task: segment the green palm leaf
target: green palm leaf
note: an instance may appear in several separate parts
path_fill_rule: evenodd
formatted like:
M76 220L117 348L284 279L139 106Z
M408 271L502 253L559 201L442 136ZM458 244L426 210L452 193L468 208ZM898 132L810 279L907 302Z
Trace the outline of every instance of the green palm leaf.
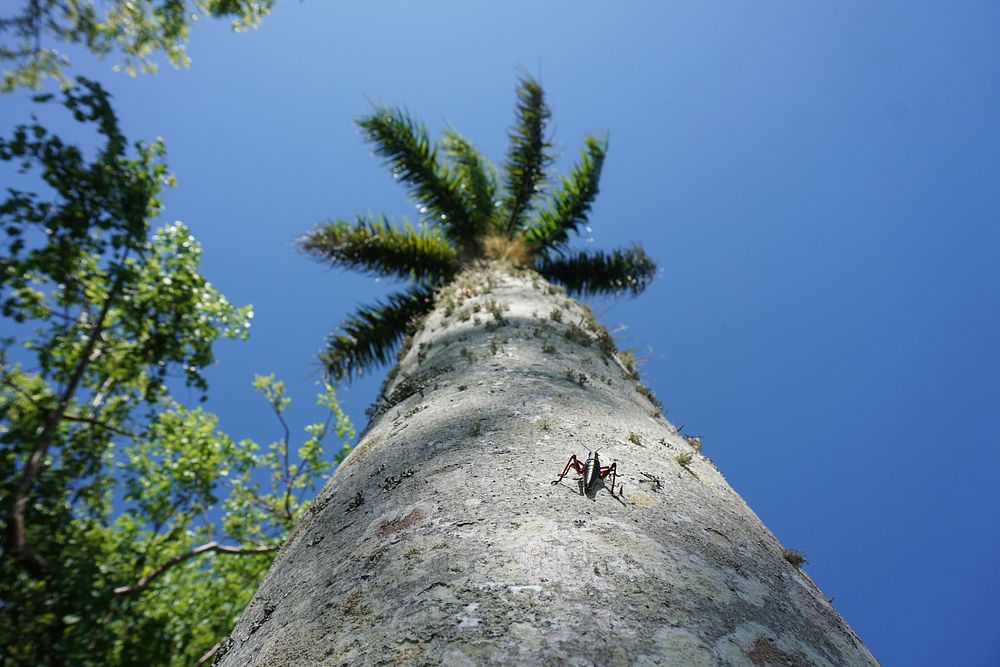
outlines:
M548 279L562 284L572 293L583 296L599 294L614 294L628 291L635 295L643 292L655 276L656 264L638 245L624 250L620 249L607 253L603 251L591 252L579 252L575 256L571 256L540 260L536 266L537 270Z
M580 225L585 224L592 204L599 191L599 180L607 149L607 140L588 136L579 161L568 176L562 178L560 187L550 194L546 207L538 212L526 228L519 234L538 255L545 256L552 250L559 250L568 242L569 232L575 232Z
M538 83L529 77L523 77L517 89L518 98L515 126L509 134L510 144L505 164L507 197L506 202L508 217L506 230L509 234L519 227L545 177L545 169L552 160L547 151L551 145L545 138L545 125L551 113L545 102L542 89Z
M442 146L447 155L452 159L454 179L458 182L466 201L466 206L470 213L470 224L472 233L478 237L482 237L487 229L494 212L497 193L497 175L495 166L475 148L471 142L453 129L449 129L445 134Z
M455 274L457 259L456 251L436 230L424 226L416 227L406 221L402 228L392 225L384 215L375 218L358 215L355 223L339 221L324 224L298 240L299 248L316 258L344 267L378 275L395 275L420 282L448 278Z
M386 301L362 307L342 324L338 333L331 334L327 342L327 349L319 356L330 376L335 380L360 376L366 371L389 361L411 320L431 310L433 306L433 289L428 286L416 286L407 291L390 295Z
M422 208L427 226L394 225L384 216L360 216L353 222L337 221L320 226L300 240L299 246L310 255L337 265L380 275L408 276L415 284L410 290L356 311L330 339L322 357L333 379L350 378L389 358L413 317L432 308L432 290L478 262L509 262L518 266L533 265L542 275L579 295L641 293L655 276L656 265L638 246L614 251L568 253L569 237L589 221L608 145L606 139L586 136L581 156L570 173L558 180L548 195L543 194L552 147L545 134L550 112L539 84L526 75L518 81L516 114L501 178L492 163L466 138L450 128L439 145L432 144L425 127L399 108L375 106L370 115L357 120L366 138Z
M436 149L430 140L425 126L413 120L404 110L378 106L372 114L357 121L366 139L375 145L377 154L384 158L394 177L408 186L411 195L421 204L427 220L441 227L448 238L460 247L469 245L475 238L469 227L470 213L467 209L456 179L439 165Z

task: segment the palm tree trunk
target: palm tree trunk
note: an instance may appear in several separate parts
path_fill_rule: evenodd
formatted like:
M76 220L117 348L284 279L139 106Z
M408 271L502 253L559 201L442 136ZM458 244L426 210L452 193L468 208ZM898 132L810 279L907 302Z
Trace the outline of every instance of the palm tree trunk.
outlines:
M449 664L873 665L878 664L809 578L784 558L782 547L719 473L659 413L611 349L589 312L530 271L493 263L470 269L442 291L434 308L404 350L362 439L325 487L277 557L261 587L223 647L222 665ZM582 460L597 447L603 465L617 464L616 498L607 487L587 497L572 472L558 485L551 484L574 454Z

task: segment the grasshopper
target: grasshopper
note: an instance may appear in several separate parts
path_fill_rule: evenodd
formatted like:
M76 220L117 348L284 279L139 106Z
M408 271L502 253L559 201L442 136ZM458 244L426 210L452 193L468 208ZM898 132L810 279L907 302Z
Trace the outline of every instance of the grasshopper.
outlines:
M553 485L561 482L571 469L582 476L578 481L582 481L584 494L592 498L602 485L605 478L610 474L611 482L610 494L617 497L614 490L617 472L617 464L613 463L609 466L601 466L597 450L588 453L588 457L584 463L580 461L575 454L571 456L558 479L551 482Z

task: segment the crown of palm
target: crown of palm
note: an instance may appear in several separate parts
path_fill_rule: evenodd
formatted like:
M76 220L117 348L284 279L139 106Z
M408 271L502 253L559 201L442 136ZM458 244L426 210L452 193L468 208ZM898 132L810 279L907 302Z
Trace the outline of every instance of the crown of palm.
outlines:
M364 135L419 206L423 219L419 224L395 224L385 216L358 215L353 222L340 220L323 224L300 239L300 248L315 257L341 266L382 276L391 274L410 280L410 288L378 303L360 308L330 337L323 360L330 374L338 379L362 374L366 369L388 361L410 321L432 309L434 290L475 260L495 258L506 249L517 248L513 255L576 295L643 291L653 277L656 265L639 246L611 251L568 252L569 239L587 220L597 189L608 142L588 135L574 169L546 191L546 168L552 163L551 147L544 130L550 114L540 85L529 77L519 81L515 124L510 133L510 145L503 164L503 182L497 169L464 137L452 129L446 132L440 145L433 144L424 125L416 122L402 109L377 106L371 114L358 120Z

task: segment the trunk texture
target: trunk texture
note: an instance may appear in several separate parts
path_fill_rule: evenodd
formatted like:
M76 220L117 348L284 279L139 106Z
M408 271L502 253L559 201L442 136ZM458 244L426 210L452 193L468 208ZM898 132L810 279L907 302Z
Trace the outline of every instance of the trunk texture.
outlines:
M842 666L879 664L806 575L783 557L782 547L706 458L669 424L610 346L606 333L585 309L532 272L500 263L472 268L441 292L435 308L405 348L360 442L329 481L277 557L261 587L222 648L221 665L501 664L776 665ZM558 485L552 484L573 453L583 461L598 447L602 465L617 464L616 498L607 487L588 498L573 471Z

